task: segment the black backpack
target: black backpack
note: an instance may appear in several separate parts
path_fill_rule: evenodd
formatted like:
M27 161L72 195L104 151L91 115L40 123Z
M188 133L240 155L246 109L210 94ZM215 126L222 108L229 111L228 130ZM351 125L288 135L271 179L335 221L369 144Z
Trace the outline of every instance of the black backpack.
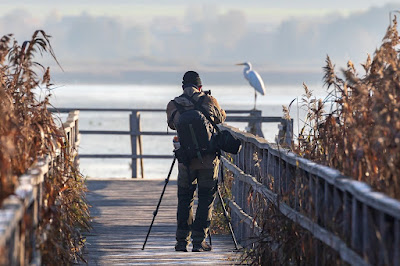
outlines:
M174 152L179 162L188 165L192 159L197 158L201 160L205 154L217 154L217 141L214 128L209 119L205 116L200 107L204 100L205 96L201 96L197 102L186 94L181 95L194 103L194 109L185 110L183 106L174 101L175 106L180 114L179 118L175 126L178 134L180 144L180 148Z

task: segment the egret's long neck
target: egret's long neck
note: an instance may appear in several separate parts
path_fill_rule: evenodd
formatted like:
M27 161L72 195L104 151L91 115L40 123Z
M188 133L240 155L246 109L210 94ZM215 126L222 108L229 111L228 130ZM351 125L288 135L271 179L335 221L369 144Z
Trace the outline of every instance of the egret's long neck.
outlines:
M249 65L245 65L244 70L243 68L243 73L247 80L248 79L247 76L249 75L247 75L250 70L251 70L251 66Z

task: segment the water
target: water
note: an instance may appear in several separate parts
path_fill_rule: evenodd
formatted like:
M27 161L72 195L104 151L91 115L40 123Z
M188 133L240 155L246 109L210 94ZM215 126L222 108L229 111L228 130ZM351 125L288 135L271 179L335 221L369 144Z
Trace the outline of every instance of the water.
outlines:
M92 108L159 108L164 109L169 101L182 92L180 86L138 85L70 85L57 88L52 93L51 102L55 107ZM79 152L83 154L105 153L114 154L130 154L130 137L123 135L82 135ZM287 105L294 99L303 93L302 85L295 86L271 86L267 88L267 95L257 97L257 109L262 110L262 116L282 116L282 105ZM218 101L223 109L236 110L249 110L253 108L254 102L254 90L248 86L210 86L203 89L211 89L212 94ZM99 178L114 177L127 178L131 177L130 159L81 159L81 171L85 176ZM129 113L119 112L106 113L86 112L80 112L79 126L81 130L129 130ZM143 136L143 154L167 154L172 155L172 136ZM165 178L171 163L171 159L144 159L144 172L146 178ZM142 112L141 117L142 131L167 131L165 113L150 113ZM266 139L273 142L278 131L277 124L263 123L263 131ZM296 132L297 122L297 100L290 113L295 122L294 127ZM231 125L244 129L247 125L244 123L232 123ZM170 178L176 178L176 168Z

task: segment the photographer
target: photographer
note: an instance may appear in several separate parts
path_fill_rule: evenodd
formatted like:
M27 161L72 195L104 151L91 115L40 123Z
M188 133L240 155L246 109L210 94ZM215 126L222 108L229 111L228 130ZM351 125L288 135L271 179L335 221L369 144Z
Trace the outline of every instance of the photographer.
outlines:
M213 202L215 198L219 160L217 156L219 152L217 148L213 148L201 149L204 137L200 134L202 130L197 130L195 119L190 123L190 114L199 116L203 115L209 119L203 119L204 130L209 131L208 146L213 147L212 138L214 129L210 122L209 126L206 120L210 119L216 124L224 122L226 118L225 111L221 109L216 99L202 91L201 80L197 72L189 71L184 74L182 84L183 94L168 103L167 108L167 116L168 126L172 129L177 130L181 145L185 146L188 141L192 140L197 149L193 159L188 153L184 153L186 147L180 147L183 154L179 157L177 151L178 167L178 197L176 242L175 250L186 252L191 239L193 240L193 252L211 251L211 247L205 240L207 236L211 219ZM198 196L199 200L195 219L193 219L193 209L194 193L198 185ZM184 131L185 125L181 126L189 119L190 124L190 130ZM182 121L183 116L188 117L185 121ZM187 148L186 151L191 151L196 150ZM189 112L194 110L202 110L197 112Z

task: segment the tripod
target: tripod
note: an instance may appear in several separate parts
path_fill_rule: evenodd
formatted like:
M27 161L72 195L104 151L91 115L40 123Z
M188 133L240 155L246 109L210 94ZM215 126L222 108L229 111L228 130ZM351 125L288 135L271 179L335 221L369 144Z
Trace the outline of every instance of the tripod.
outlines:
M169 171L167 178L165 179L165 183L159 200L156 209L153 213L153 216L152 221L149 228L143 245L142 250L144 250L146 244L152 228L154 222L160 206L167 185L175 163L176 162L176 158L175 155ZM234 232L229 218L228 213L225 207L223 199L219 188L219 184L217 184L216 187L219 199L220 202L223 209L223 213L225 218L228 223L228 225L235 247L236 250L238 250L238 246ZM212 245L211 240L211 232L209 235L210 245Z
M166 187L169 181L174 165L176 161L176 156L174 155L173 161L170 168L167 178L165 179L165 183L159 200L155 211L153 212L153 216L152 221L147 233L144 244L143 245L142 250L144 250L146 244L150 233L156 216L158 212L163 196L165 192Z
M234 243L236 251L237 250L239 250L237 242L233 229L229 216L228 212L227 211L222 197L221 192L219 188L219 184L217 184L217 191L219 200L223 209L223 214L228 224L228 225L232 239ZM222 183L223 185L223 171L221 168L221 173Z

